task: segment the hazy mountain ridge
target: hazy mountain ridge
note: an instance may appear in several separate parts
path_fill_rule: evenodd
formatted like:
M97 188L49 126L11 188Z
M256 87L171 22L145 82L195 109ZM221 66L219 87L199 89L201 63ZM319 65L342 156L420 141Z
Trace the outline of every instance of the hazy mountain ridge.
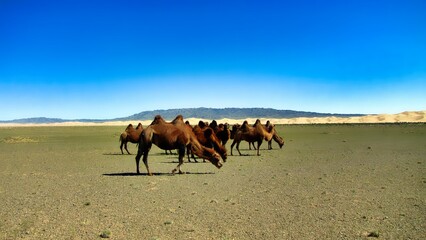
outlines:
M324 113L308 112L289 110L280 110L269 108L186 108L182 109L173 109L163 110L145 111L123 118L119 118L115 120L135 120L133 119L148 120L153 119L155 115L159 114L166 119L173 119L180 114L187 118L219 119L228 118L234 119L255 118L285 118L308 117L327 117L332 116L341 117L362 116L362 114L338 114Z
M365 116L362 114L341 114L325 113L309 112L289 110L279 110L271 108L205 108L202 107L198 108L191 108L173 109L161 110L145 111L126 117L111 119L76 119L70 120L58 118L47 118L43 117L18 119L6 121L0 121L0 123L51 123L74 122L95 122L116 121L139 120L149 120L153 119L155 115L160 115L164 118L169 120L173 119L180 114L187 118L219 119L228 118L233 119L256 118L290 118L309 117L307 118L316 117L344 117Z

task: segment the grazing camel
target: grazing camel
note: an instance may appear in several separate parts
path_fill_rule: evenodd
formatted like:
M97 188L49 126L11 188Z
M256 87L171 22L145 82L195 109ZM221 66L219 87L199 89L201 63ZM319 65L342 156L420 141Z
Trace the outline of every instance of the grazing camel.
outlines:
M124 154L123 149L123 145L128 154L130 154L129 150L128 152L127 143L129 142L134 143L138 143L140 134L143 130L143 127L141 123L139 123L135 130L132 124L129 124L125 130L120 136L120 137L119 141L121 142L120 147L121 152Z
M153 143L163 150L178 149L179 158L178 156L179 163L172 171L173 175L177 171L179 173L183 173L180 168L183 163L183 159L185 154L185 150L188 145L190 145L191 150L198 156L208 160L218 168L222 168L222 163L220 161L220 157L218 153L211 149L203 147L198 141L194 135L185 130L185 123L183 123L183 119L180 115L174 120L175 124L171 123L166 123L160 115L157 115L151 125L144 129L140 137L138 151L136 158L136 170L139 175L139 165L140 159L143 154L143 161L149 175L153 175L148 166L148 155Z
M250 143L251 142L257 142L257 155L260 156L259 150L262 143L265 138L266 141L270 141L273 137L273 134L268 132L261 123L259 119L257 119L255 124L254 127L252 127L248 125L247 121L245 121L241 127L235 133L233 142L231 145L231 155L233 155L232 152L233 146L237 143L236 148L240 155L242 155L239 149L239 145L242 140L244 140Z
M201 124L203 127L200 126L200 124L199 124L193 128L193 131L197 138L200 143L204 146L209 148L213 148L215 151L219 153L224 162L226 162L227 157L227 153L226 149L221 143L219 139L212 128L203 124Z
M275 126L268 120L265 125L265 128L268 132L273 133L273 140L279 145L280 149L284 146L284 141L282 137L280 137L275 129ZM269 142L268 140L268 150L271 150L272 148L272 138Z

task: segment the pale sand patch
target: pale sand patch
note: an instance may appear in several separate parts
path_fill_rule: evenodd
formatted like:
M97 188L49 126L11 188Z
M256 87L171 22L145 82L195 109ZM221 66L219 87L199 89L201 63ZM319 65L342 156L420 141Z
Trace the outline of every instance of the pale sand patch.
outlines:
M308 118L304 117L296 118L284 118L280 119L276 118L260 118L261 122L265 124L267 120L274 124L319 124L342 123L396 123L400 122L415 123L422 123L426 122L426 110L424 111L408 111L397 114L387 114L369 115L358 117L316 117ZM119 121L95 122L74 122L52 123L31 124L13 123L0 123L0 127L23 127L46 126L126 126L130 123L137 125L137 123L141 122L143 126L148 126L153 120L131 120L129 121ZM255 122L257 118L237 119L231 119L226 118L222 119L216 119L217 123L240 124L247 120L251 125ZM187 119L192 125L196 125L200 120L210 122L213 120L211 119L189 118L185 118L185 122ZM173 119L167 119L167 121L171 121Z

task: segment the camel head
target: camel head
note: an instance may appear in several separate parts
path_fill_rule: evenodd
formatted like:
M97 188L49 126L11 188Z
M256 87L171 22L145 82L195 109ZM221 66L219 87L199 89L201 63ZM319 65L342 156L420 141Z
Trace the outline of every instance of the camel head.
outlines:
M223 146L211 127L207 127L204 132L204 136L210 141L213 146L213 147L219 154L225 163L227 158L226 148L223 147Z
M209 148L203 147L203 154L206 158L209 161L218 168L220 169L222 167L222 163L220 161L220 155L214 150Z
M278 142L280 149L282 149L282 148L285 144L284 140L280 137L278 135L278 140L279 144Z

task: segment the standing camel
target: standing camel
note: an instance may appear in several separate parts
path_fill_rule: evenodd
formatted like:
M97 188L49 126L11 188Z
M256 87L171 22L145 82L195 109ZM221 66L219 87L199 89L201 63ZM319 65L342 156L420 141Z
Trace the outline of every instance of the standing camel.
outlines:
M239 145L242 140L244 140L250 143L251 142L257 142L257 155L260 156L259 150L262 143L265 138L266 141L270 141L273 137L273 134L268 132L261 123L259 119L257 119L255 124L254 127L249 126L246 120L241 127L235 132L233 143L231 145L231 155L233 155L232 152L233 147L236 143L236 148L240 155L242 155L239 149Z
M140 134L143 131L143 127L141 123L139 123L135 130L132 124L129 124L125 130L120 136L120 137L119 141L121 142L120 147L122 154L124 154L123 149L123 145L128 154L130 154L129 150L128 152L127 143L129 142L134 143L138 143Z

